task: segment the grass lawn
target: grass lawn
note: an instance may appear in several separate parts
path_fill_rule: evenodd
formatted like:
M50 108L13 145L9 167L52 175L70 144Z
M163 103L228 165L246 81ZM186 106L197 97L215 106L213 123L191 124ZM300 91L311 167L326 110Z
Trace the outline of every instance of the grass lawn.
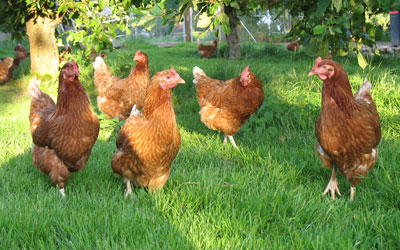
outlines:
M121 49L108 54L106 61L115 75L127 76L134 63L133 56L138 48L148 54L151 74L172 67L187 81L173 89L173 101L183 144L172 166L171 176L162 190L153 195L142 189L134 189L135 201L124 198L125 184L113 175L110 164L116 141L118 122L104 119L96 107L101 122L100 133L85 170L72 175L66 186L66 198L62 199L57 189L52 186L48 177L39 173L32 164L30 150L32 143L29 127L30 96L28 90L30 61L26 59L16 71L16 80L0 87L0 248L5 249L67 249L340 249L361 248L400 249L400 75L399 58L388 57L369 59L370 66L363 71L357 64L356 58L337 59L348 73L354 93L367 76L374 86L372 93L382 122L382 138L379 148L380 157L375 167L358 187L354 203L349 203L350 185L342 175L338 173L339 187L343 195L333 202L329 196L320 196L330 178L331 171L322 167L320 159L315 153L314 123L320 111L322 81L315 77L306 77L316 58L306 56L302 51L295 55L278 46L262 44L244 44L242 48L243 60L231 62L224 58L227 52L225 43L210 60L199 58L195 44L181 44L167 49L148 44L129 42ZM239 75L247 65L258 76L264 87L266 98L262 107L234 138L240 149L222 145L223 133L209 130L200 120L191 68L198 66L215 79L229 79ZM77 59L82 74L80 78L90 97L92 104L96 106L96 95L93 83L93 66ZM40 87L55 97L58 84L44 81ZM0 46L0 56L12 55L13 43L3 42Z

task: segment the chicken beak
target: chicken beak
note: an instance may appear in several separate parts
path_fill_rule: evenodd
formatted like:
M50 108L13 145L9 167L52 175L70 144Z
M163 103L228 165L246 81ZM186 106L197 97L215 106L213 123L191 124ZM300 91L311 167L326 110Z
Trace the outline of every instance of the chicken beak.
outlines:
M309 77L313 75L319 74L314 70L314 67L308 74Z
M177 83L180 83L185 84L184 78L183 80L180 76L177 80Z

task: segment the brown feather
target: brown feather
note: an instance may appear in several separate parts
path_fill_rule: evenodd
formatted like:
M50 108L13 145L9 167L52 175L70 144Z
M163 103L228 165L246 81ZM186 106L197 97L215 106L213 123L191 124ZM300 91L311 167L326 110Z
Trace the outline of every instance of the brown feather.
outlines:
M205 75L198 76L196 86L196 90L199 104L201 108L200 114L202 122L211 129L221 131L228 135L232 136L238 132L243 124L250 118L253 113L257 111L262 104L264 99L264 94L261 83L255 75L250 72L251 81L247 86L243 86L240 81L240 77L237 77L224 82L219 80L215 80Z
M32 91L30 117L31 131L34 144L32 151L33 164L43 172L49 175L55 185L59 185L62 188L72 172L78 171L84 168L88 159L99 132L99 122L91 106L85 91L77 77L70 74L71 63L67 63L63 68L60 74L57 104L55 104L49 96L38 89L35 84Z
M369 90L360 97L354 98L351 89L348 78L346 73L339 64L330 60L322 60L317 67L328 65L333 66L334 71L334 75L324 81L322 96L322 108L321 113L316 122L315 131L318 142L317 145L319 154L327 167L337 166L350 182L352 186L356 186L374 165L378 157L378 146L381 136L380 122L376 107L369 93Z
M123 79L113 76L105 63L102 59L96 59L94 81L96 86L96 90L100 93L97 99L99 109L110 118L118 117L122 120L124 120L128 117L133 105L136 105L137 109L142 109L144 104L145 96L149 81L149 69L147 55L143 52L142 54L144 58L143 61L138 61L131 71L128 77Z
M201 57L202 56L208 59L209 59L216 49L218 44L218 40L214 40L212 45L206 45L200 44L200 42L198 39L198 51Z
M180 134L176 124L175 114L172 105L171 88L162 89L159 84L162 80L162 77L171 72L164 71L158 73L152 77L145 100L145 105L143 111L143 115L132 114L126 121L119 134L117 140L118 151L112 156L112 168L114 172L134 182L136 186L147 186L151 191L163 187L169 176L172 162L179 151L181 140Z

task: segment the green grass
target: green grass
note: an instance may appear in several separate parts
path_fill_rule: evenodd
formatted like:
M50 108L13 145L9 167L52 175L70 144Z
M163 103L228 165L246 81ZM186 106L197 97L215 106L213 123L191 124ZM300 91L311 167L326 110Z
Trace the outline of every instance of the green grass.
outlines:
M400 94L398 58L370 58L371 65L363 72L358 66L355 58L338 59L348 73L355 92L367 75L374 86L372 94L377 106L382 123L382 139L379 147L380 157L375 167L358 187L355 202L349 203L349 182L339 174L339 187L343 196L335 201L321 195L330 177L330 171L321 167L321 161L315 153L314 123L319 113L322 83L317 77L310 78L306 76L314 63L314 58L308 57L301 51L296 54L289 53L282 47L263 44L243 44L243 60L233 62L226 60L227 48L225 43L209 61L198 57L195 43L178 45L171 48L161 48L148 44L127 42L123 49L112 52L106 59L113 73L126 77L134 64L132 58L138 48L149 55L151 74L172 67L186 80L186 84L177 86L173 91L173 100L183 144L172 166L171 176L162 190L153 195L142 189L134 189L135 200L124 199L125 186L121 179L115 178L110 167L111 156L116 148L117 122L101 119L101 131L85 170L73 174L66 186L66 199L62 199L57 189L52 186L48 177L39 173L32 165L30 151L32 143L29 128L29 60L24 61L16 73L16 80L0 87L0 209L0 248L7 249L33 248L92 249L339 249L361 248L399 249L400 229ZM222 145L223 134L208 129L200 120L191 68L197 65L213 78L226 79L238 76L247 64L263 83L266 98L262 107L235 137L239 150ZM93 69L91 65L80 63L81 79L95 107L96 98L93 83ZM41 87L55 97L57 87L44 81ZM0 51L0 56L10 55L6 48L6 43Z

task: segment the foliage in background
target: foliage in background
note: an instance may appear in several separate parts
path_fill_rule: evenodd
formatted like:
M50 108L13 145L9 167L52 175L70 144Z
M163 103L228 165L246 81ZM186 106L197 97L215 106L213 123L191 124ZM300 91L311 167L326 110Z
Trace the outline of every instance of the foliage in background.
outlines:
M384 0L377 0L373 1L367 0L360 1L350 0L314 0L308 1L286 0L280 2L280 6L283 10L288 10L292 16L298 17L297 21L288 36L294 39L301 38L301 43L306 46L309 54L317 54L322 57L326 57L331 50L334 55L345 56L352 52L358 53L358 63L364 69L368 64L360 52L360 50L363 44L372 47L375 43L377 26L372 22L368 22L372 15L386 13L393 7L400 7L400 1Z
M76 24L75 25L75 30L67 31L68 36L66 41L72 41L74 44L79 43L83 44L87 46L86 55L90 53L92 46L98 52L104 49L113 50L112 38L116 38L118 30L130 34L130 24L133 22L129 14L135 10L136 6L142 6L142 1L134 0L125 0L121 1L115 0L86 1L78 2L71 0L65 0L60 2L59 12L68 11L68 18L64 21Z

